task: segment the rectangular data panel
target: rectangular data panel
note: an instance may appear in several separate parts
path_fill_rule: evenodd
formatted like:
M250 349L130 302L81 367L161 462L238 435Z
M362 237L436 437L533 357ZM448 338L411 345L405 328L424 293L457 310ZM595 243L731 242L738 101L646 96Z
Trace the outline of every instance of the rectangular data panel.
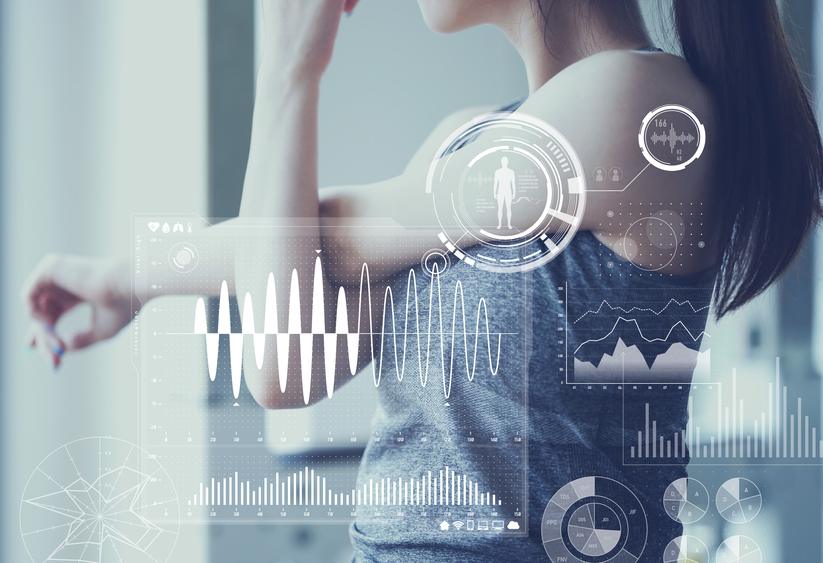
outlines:
M261 522L309 522L362 521L404 530L441 531L523 535L527 533L527 308L527 285L524 273L499 274L482 271L442 249L437 232L370 223L347 227L346 245L319 246L316 227L289 220L228 221L219 223L194 216L134 216L134 295L143 306L134 322L133 362L141 375L142 445L161 459L181 498L182 521ZM397 268L392 257L427 245L413 267Z
M613 287L579 288L568 285L566 289L566 312L562 329L568 335L566 351L566 382L577 384L686 384L711 381L711 359L710 336L704 332L706 314L710 305L711 291L698 287Z

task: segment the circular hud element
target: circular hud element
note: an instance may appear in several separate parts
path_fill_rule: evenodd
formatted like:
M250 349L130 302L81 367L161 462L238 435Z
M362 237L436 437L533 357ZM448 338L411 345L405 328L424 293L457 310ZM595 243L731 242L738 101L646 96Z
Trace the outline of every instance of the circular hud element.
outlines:
M685 535L673 539L667 546L663 555L663 563L707 563L709 560L709 552L704 543L697 537Z
M646 545L648 526L644 509L635 495L626 487L617 481L604 477L584 477L567 484L555 493L545 509L541 526L541 533L544 549L553 563L604 563L608 561L623 563L633 563L639 559Z
M108 437L78 439L55 450L38 465L26 485L20 507L20 526L26 549L33 561L133 562L160 563L167 561L177 541L179 525L179 503L174 487L168 475L153 456L132 443Z
M673 171L682 170L689 164L700 157L705 145L705 129L693 112L684 106L674 105L664 105L650 112L643 119L638 138L642 153L649 163L662 170Z
M169 263L174 270L180 273L187 273L193 271L199 263L199 254L196 247L190 243L186 242L182 242L174 245L170 250L168 256Z
M526 271L541 266L559 254L577 232L585 207L586 175L576 154L567 140L549 125L531 116L512 113L493 113L478 117L458 130L440 147L430 167L427 182L427 192L433 194L434 206L441 229L439 238L453 256L471 266L494 272Z
M700 520L709 510L710 497L707 488L699 481L692 478L680 478L671 483L665 491L663 501L664 507L669 517L684 524L692 524Z
M758 515L762 505L762 495L760 490L754 482L744 478L733 478L725 482L718 491L716 497L716 508L723 518L734 524L742 524L750 522Z
M451 265L451 261L450 254L442 249L436 248L426 252L421 259L421 270L427 275L431 277L436 274L441 275L448 271Z

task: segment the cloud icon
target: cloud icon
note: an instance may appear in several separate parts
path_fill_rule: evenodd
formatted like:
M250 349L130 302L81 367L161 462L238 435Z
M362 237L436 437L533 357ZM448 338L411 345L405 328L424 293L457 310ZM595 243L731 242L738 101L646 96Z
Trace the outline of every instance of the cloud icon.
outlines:
M510 530L519 530L520 526L518 522L514 521L510 521L506 527Z

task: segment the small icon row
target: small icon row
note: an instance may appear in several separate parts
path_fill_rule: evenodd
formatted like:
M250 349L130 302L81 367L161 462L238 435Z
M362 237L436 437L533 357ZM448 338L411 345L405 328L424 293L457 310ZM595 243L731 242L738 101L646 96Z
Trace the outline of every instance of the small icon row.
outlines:
M607 180L618 182L623 178L623 171L618 167L613 167L607 170L602 167L597 167L592 171L592 175L595 182L603 182Z
M467 520L464 522L459 520L451 523L444 520L439 524L440 531L447 531L453 528L458 531L464 528L469 531L475 530L475 522L474 520ZM495 531L501 531L505 528L509 530L520 530L522 526L516 521L509 521L507 525L503 520L492 520L491 523L491 529ZM476 524L477 531L489 531L490 525L488 520L478 520Z
M183 232L192 233L192 226L191 222L188 222L187 227L184 227L182 223L176 222L172 228L169 223L165 222L161 229L163 233L176 232L185 233ZM152 232L156 232L160 227L160 223L155 221L148 223L148 227Z

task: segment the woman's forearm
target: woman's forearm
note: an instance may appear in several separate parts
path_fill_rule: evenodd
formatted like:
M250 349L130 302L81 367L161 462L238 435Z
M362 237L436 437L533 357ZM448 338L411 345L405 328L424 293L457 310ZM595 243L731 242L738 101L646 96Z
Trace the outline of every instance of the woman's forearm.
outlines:
M257 369L251 347L247 347L244 356L244 370L249 390L259 403L271 408L285 408L301 406L317 400L328 392L324 379L313 374L310 350L303 350L304 334L323 333L334 323L336 293L324 275L317 277L321 244L319 220L318 167L318 111L320 79L329 59L342 3L325 0L321 2L269 2L264 8L266 40L258 76L249 155L240 210L240 220L251 218L274 218L279 225L258 229L258 233L275 239L276 243L236 249L234 261L235 285L240 304L250 297L254 303L263 302L266 279L271 275L278 295L290 295L288 307L277 307L277 326L301 333L301 359L290 357L286 369L269 360ZM338 376L333 381L342 383L352 375L343 371L344 363L337 360ZM308 304L308 310L294 300L299 288L299 301ZM315 292L319 289L323 292L319 303ZM300 367L309 365L308 373ZM325 309L325 315L315 315Z
M293 76L263 60L258 78L249 157L244 184L240 212L240 217L285 217L316 218L318 214L317 159L317 121L319 94L319 77Z

